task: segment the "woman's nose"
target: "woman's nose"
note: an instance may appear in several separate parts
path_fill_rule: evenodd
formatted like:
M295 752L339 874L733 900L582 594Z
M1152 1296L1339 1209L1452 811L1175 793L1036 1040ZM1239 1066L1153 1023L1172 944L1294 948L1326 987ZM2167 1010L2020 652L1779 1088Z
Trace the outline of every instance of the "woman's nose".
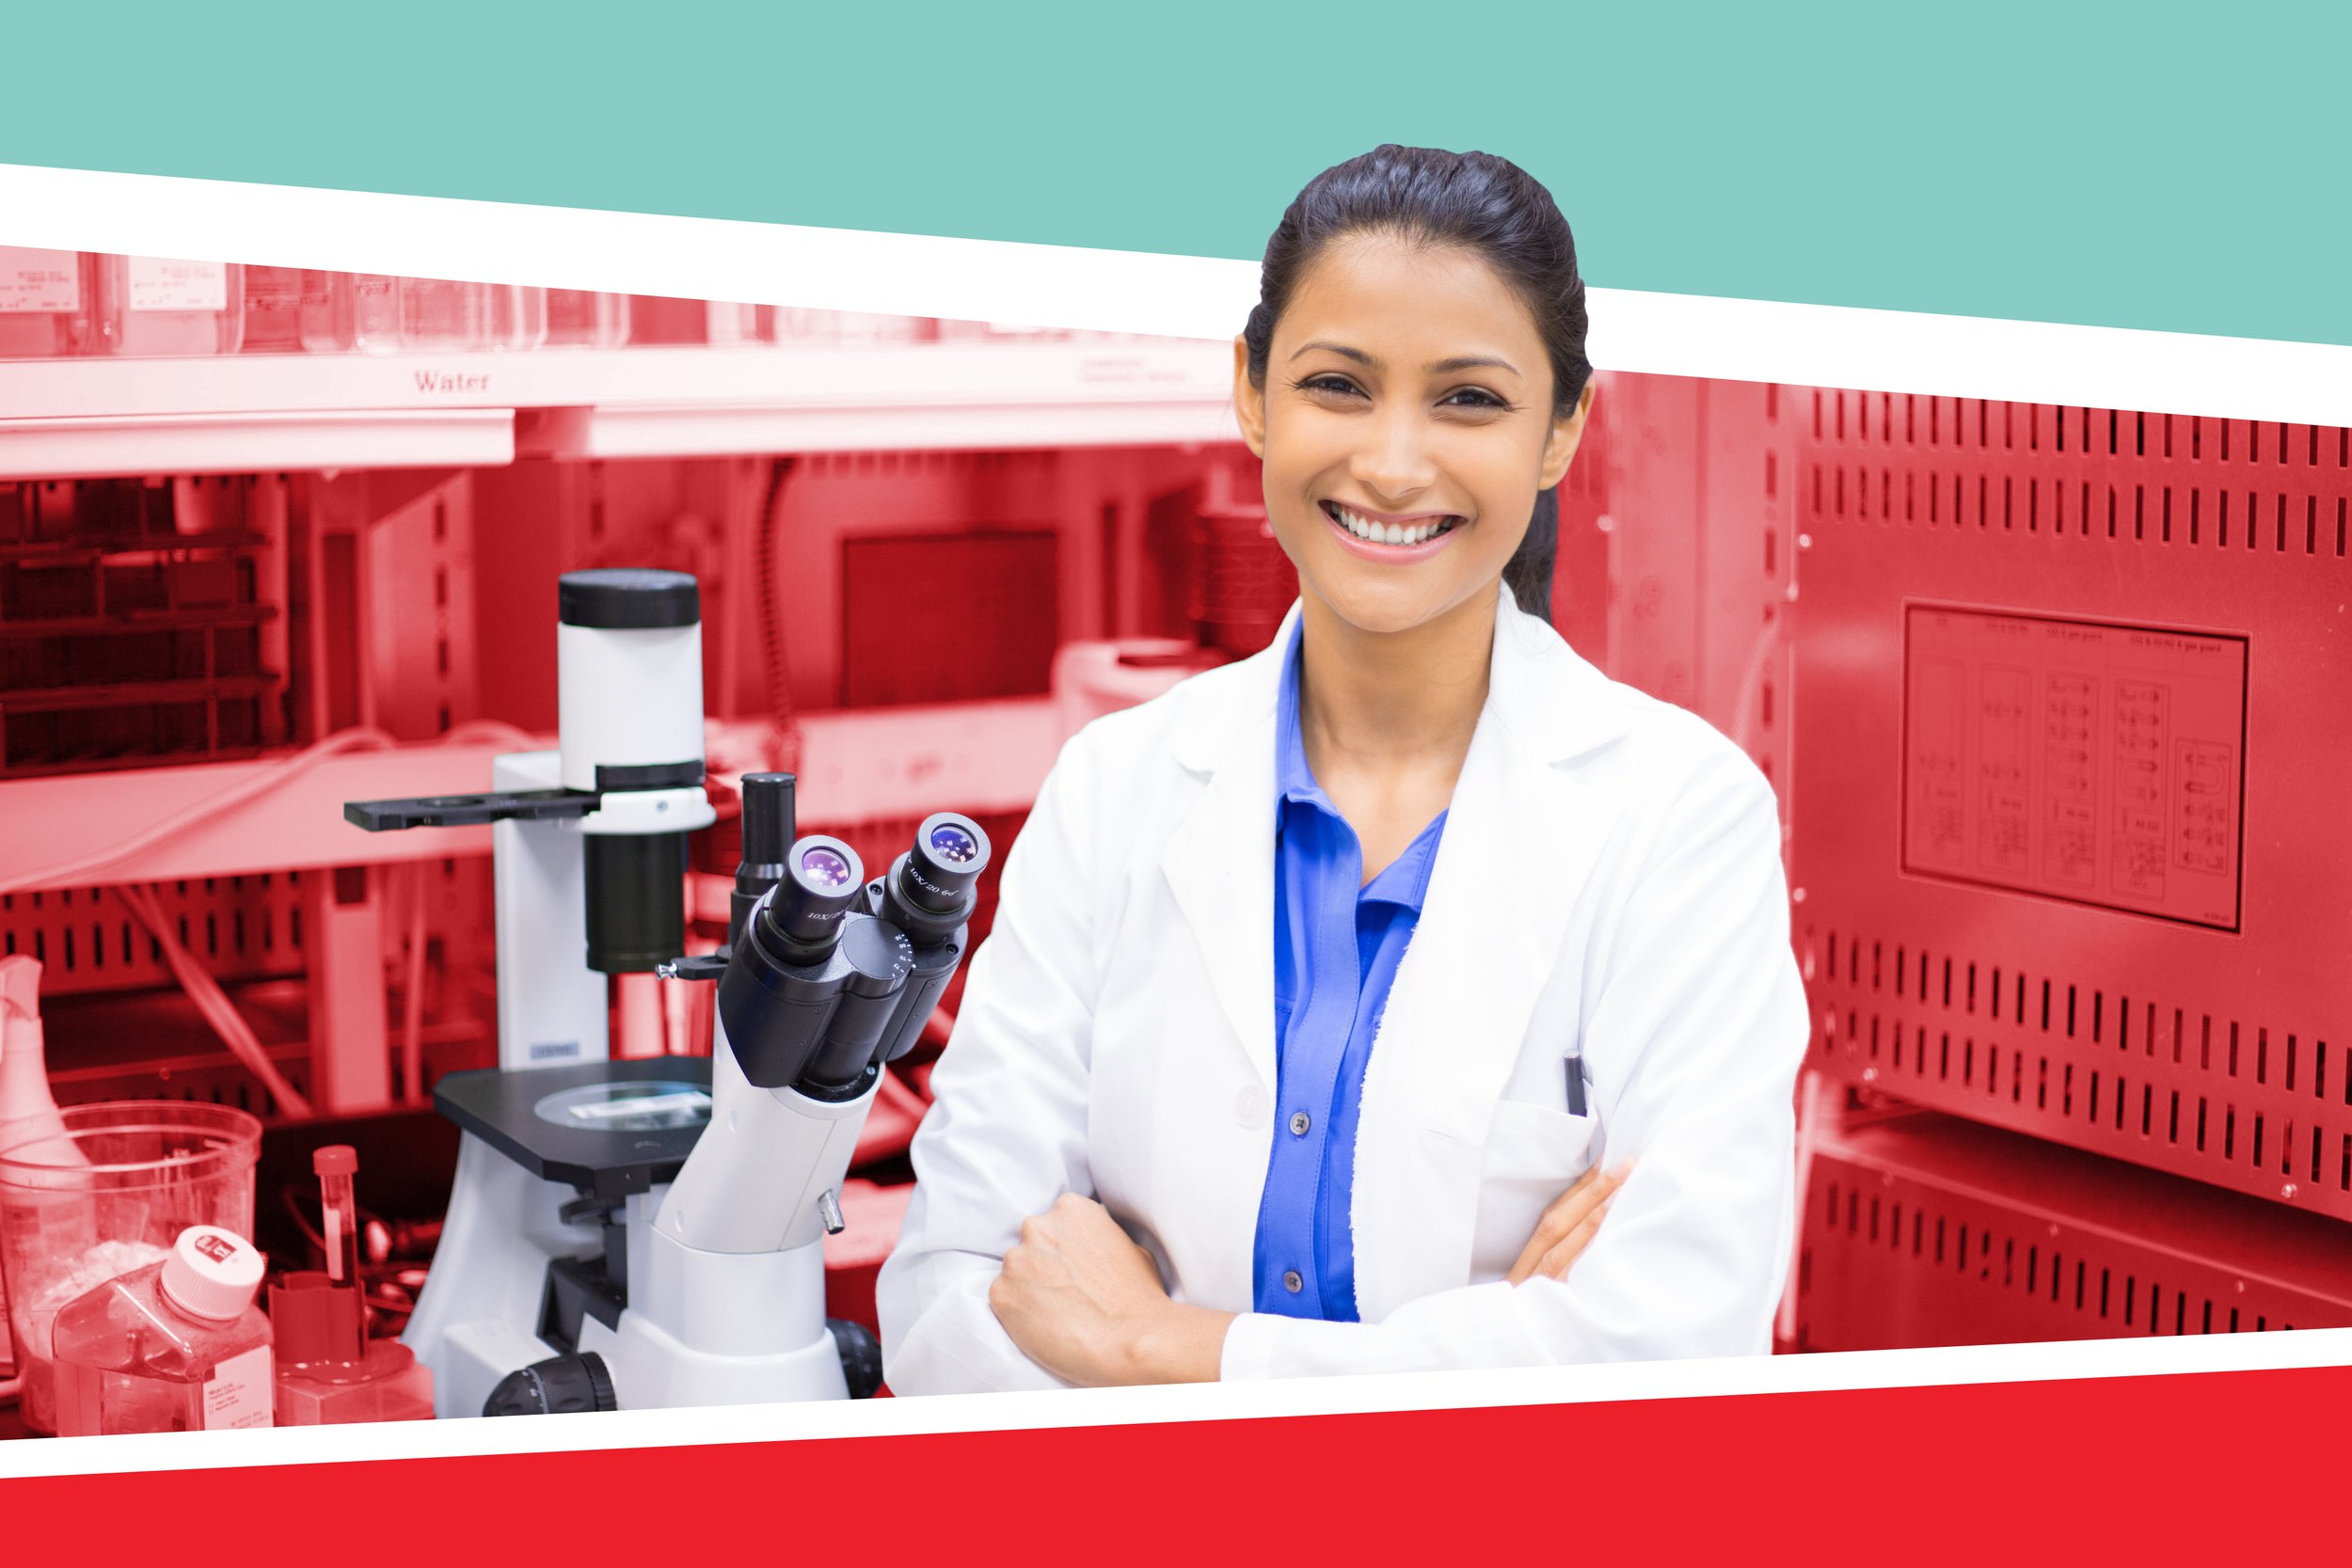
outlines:
M1382 411L1365 425L1363 440L1353 455L1352 476L1382 501L1403 505L1435 480L1436 472L1423 422L1417 410L1404 405Z

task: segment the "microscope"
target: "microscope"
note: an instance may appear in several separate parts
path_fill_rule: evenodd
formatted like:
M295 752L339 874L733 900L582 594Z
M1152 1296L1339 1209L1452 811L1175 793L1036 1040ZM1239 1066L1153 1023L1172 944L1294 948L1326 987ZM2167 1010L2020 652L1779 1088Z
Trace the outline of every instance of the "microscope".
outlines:
M850 846L824 834L796 838L791 774L742 776L742 846L724 950L683 956L688 834L717 816L705 792L698 585L687 574L631 569L570 572L559 580L559 750L496 757L489 794L346 803L345 818L365 830L493 825L500 1066L446 1075L435 1086L436 1108L463 1131L453 1189L438 1247L404 1341L434 1372L437 1416L501 1415L863 1397L880 1385L880 1352L862 1326L824 1318L823 1237L843 1227L837 1194L886 1065L911 1050L968 946L968 921L992 847L977 822L950 812L930 816L885 876L869 880ZM717 985L711 1056L609 1060L607 975L648 972Z

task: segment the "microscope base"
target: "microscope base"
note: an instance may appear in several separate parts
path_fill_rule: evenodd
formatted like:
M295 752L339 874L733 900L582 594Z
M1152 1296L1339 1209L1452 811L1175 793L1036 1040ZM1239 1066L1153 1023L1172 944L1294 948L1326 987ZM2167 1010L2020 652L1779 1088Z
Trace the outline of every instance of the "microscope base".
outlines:
M579 1349L601 1355L610 1370L617 1404L624 1410L847 1398L850 1392L838 1344L825 1324L822 1245L811 1244L781 1252L722 1255L690 1248L648 1226L631 1225L631 1307L612 1328L591 1318L582 1322Z
M491 1391L510 1372L553 1353L536 1335L549 1260L593 1251L600 1243L597 1226L562 1223L558 1212L575 1194L569 1185L540 1179L470 1131L463 1136L451 1201L431 1272L402 1341L433 1371L437 1417L479 1417Z

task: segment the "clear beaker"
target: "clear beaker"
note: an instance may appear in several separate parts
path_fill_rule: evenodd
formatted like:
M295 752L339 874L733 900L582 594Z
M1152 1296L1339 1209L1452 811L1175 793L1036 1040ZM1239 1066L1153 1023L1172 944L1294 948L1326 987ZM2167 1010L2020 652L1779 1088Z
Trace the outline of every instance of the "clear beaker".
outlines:
M0 1257L26 1426L45 1433L56 1430L51 1328L58 1309L104 1281L163 1259L181 1231L193 1225L211 1225L251 1235L261 1122L231 1107L183 1101L119 1101L61 1108L66 1138L41 1134L0 1149Z

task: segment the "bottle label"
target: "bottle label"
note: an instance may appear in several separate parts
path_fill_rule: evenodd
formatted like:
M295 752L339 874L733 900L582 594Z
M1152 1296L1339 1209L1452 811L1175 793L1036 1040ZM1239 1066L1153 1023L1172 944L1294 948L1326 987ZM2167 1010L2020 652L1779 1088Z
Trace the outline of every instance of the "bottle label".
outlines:
M148 312L223 311L228 308L226 263L133 257L127 260L130 310Z
M81 309L78 254L74 251L0 246L0 314L71 313Z
M273 1425L272 1353L265 1343L218 1363L203 1386L203 1425L206 1430L266 1427Z

